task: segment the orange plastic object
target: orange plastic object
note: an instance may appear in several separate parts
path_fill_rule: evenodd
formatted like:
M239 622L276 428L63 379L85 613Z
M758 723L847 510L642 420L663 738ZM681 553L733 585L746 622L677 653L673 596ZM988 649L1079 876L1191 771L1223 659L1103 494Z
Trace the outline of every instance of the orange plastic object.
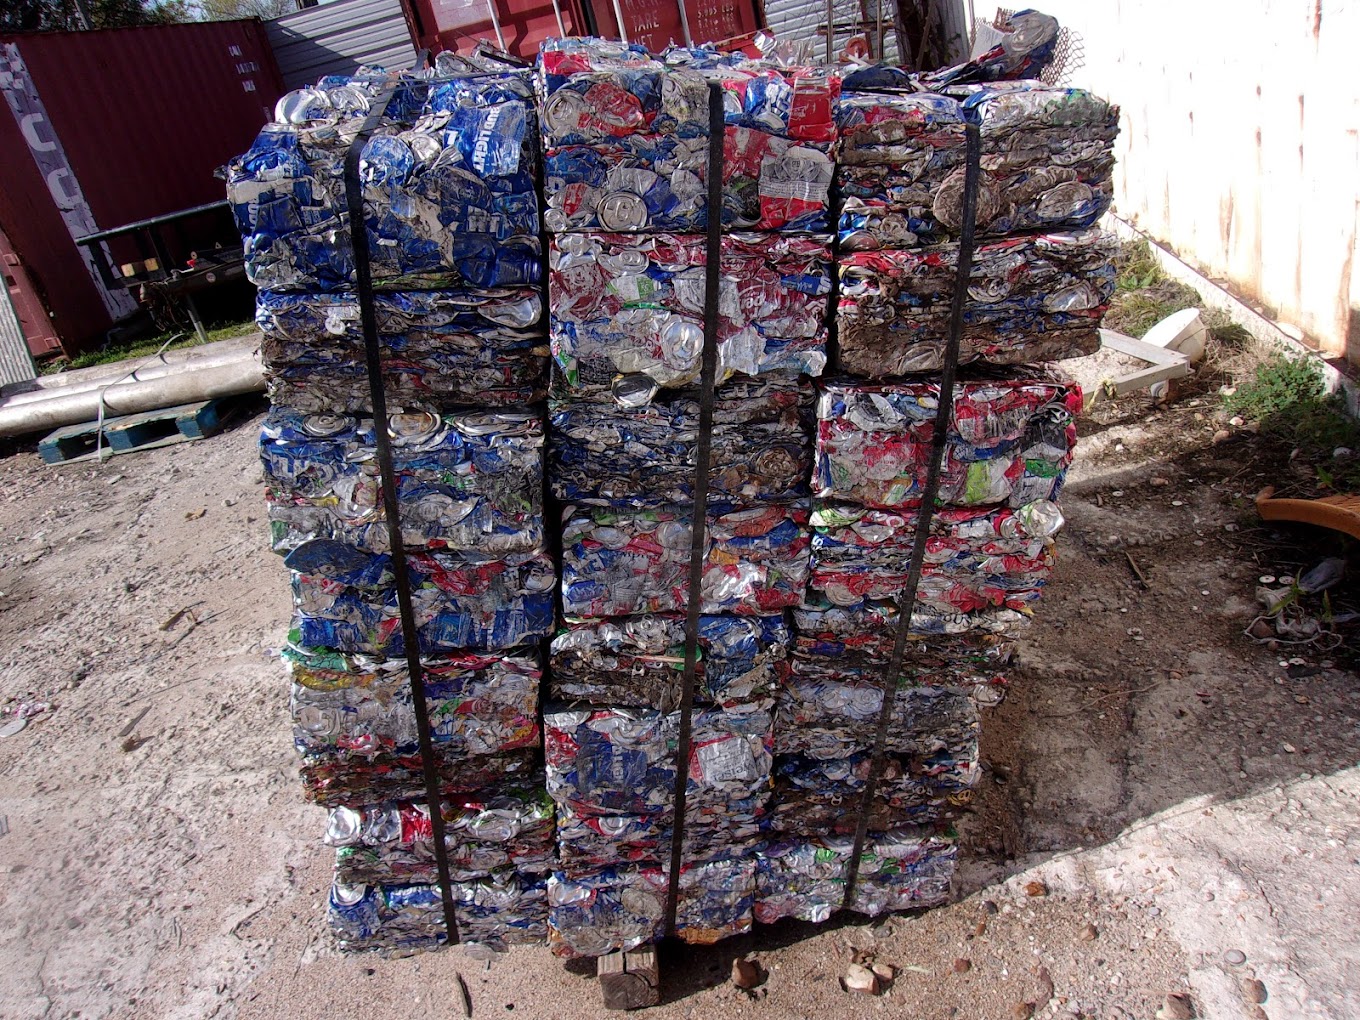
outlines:
M1273 499L1274 486L1267 486L1256 496L1256 507L1263 520L1281 520L1310 524L1342 532L1356 538L1360 538L1360 495L1341 494L1313 500L1286 498Z

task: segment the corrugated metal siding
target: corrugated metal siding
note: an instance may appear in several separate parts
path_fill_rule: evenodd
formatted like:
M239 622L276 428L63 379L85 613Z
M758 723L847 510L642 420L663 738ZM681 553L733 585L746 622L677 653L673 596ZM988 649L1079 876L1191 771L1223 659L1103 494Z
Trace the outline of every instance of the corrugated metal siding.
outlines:
M825 4L814 0L766 0L765 13L769 30L779 39L788 39L793 41L810 40L824 40L826 17ZM820 41L816 52L819 58L825 57L823 45Z
M220 199L224 188L212 171L249 146L282 90L277 67L260 21L248 20L61 33L3 36L1 42L16 43L98 227L102 229ZM109 316L56 209L53 198L9 112L0 109L0 153L4 153L0 200L0 223L41 289L64 347L73 352L100 338L110 325Z
M2 229L0 229L0 285L6 292L31 356L37 357L61 351L61 346L42 296L30 276L28 269Z
M754 4L748 0L684 0L692 36L695 43L714 42L752 34L763 27Z
M0 153L4 153L0 192L0 227L24 261L40 301L49 311L52 328L65 344L78 347L112 325L98 290L90 278L49 191L9 110L0 102Z
M630 42L642 44L654 52L662 50L672 43L684 43L678 4L664 0L629 0L620 4L624 20L625 33L620 33L611 2L604 0L593 5L601 36L619 39L625 34Z
M25 381L36 378L36 370L6 286L0 283L0 385Z
M413 0L414 15L419 26L421 45L435 51L442 49L469 52L481 40L496 44L495 28L488 13L487 0ZM526 60L535 60L542 40L561 35L552 4L546 0L494 0L506 50ZM754 0L686 0L686 9L694 42L716 42L752 33L762 27ZM673 0L620 0L630 40L658 50L683 39L679 8ZM594 0L593 7L600 36L619 39L612 0ZM564 29L567 35L586 35L585 20L575 0L559 0Z
M686 0L685 6L692 40L695 44L725 40L752 33L760 27L760 22L751 0ZM675 0L625 0L620 4L629 40L646 46L655 53L671 43L683 44L684 36L679 7ZM607 0L595 0L594 9L602 36L619 38L613 4Z
M69 238L78 239L97 230L95 220L59 135L52 126L52 120L16 43L0 44L0 87L6 106L25 138L29 157L38 167L56 204ZM107 247L101 246L98 253L87 248L80 251L88 276L95 283L107 313L116 320L137 311L136 301L127 291L108 284L99 269L98 258L104 255Z
M673 0L632 0L620 4L628 41L645 45L655 53L672 43L683 44L685 40L679 5ZM743 3L730 0L688 0L685 5L692 41L696 44L723 40L747 34L759 27L755 12L749 0ZM620 37L612 3L596 2L594 9L603 36Z
M248 147L262 124L269 119L280 89L276 66L258 20L247 20L14 37L101 229L220 199L225 193L212 171Z
M813 41L814 55L819 60L826 60L826 40L827 6L824 0L766 0L764 8L769 30L780 40ZM867 23L875 31L877 27L877 10L874 0L833 0L833 19L838 26L833 42L833 51L839 53L854 33L840 26L865 17L865 11L870 16ZM880 0L883 6L885 59L891 63L897 62L897 42L893 24L894 5L888 0Z
M293 89L308 85L328 74L350 74L361 65L375 65L390 69L406 69L414 64L416 53L400 0L338 0L264 22L286 89Z

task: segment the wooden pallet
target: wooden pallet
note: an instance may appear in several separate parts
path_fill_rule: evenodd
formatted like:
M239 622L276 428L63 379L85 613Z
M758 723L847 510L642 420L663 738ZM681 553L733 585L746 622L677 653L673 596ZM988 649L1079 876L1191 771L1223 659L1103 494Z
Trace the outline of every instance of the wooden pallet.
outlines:
M46 464L69 464L93 459L99 446L112 455L156 448L204 438L221 432L241 404L236 398L227 397L136 414L105 419L103 423L103 442L99 443L99 423L93 422L60 428L39 442L39 453Z

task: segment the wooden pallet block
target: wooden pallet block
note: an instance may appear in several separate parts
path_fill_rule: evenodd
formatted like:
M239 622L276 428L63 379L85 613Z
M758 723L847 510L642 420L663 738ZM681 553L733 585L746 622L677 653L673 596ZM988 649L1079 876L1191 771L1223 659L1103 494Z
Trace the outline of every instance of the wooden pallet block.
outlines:
M628 1010L657 1005L660 1001L658 964L654 946L646 946L627 952L616 952L597 958L597 975L605 1008L612 1010Z
M120 275L125 278L136 276L141 274L154 272L160 269L159 261L154 258L120 265Z
M208 437L222 430L239 406L239 401L227 397L137 414L104 419L102 447L111 455L161 447ZM39 442L39 453L46 464L75 463L93 459L99 443L99 423L91 422L57 429Z

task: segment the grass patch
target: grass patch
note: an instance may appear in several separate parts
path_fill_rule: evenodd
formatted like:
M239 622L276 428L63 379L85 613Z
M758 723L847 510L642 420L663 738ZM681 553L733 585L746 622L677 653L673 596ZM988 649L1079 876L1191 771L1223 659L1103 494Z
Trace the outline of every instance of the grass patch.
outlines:
M1116 286L1119 291L1135 291L1145 289L1166 279L1165 273L1152 253L1150 245L1144 240L1127 242L1121 245L1116 260L1117 275Z
M1280 352L1272 355L1256 367L1253 377L1240 385L1225 398L1226 410L1257 422L1263 435L1272 436L1296 448L1306 461L1314 464L1319 487L1351 492L1360 491L1360 422L1348 414L1340 396L1326 394L1321 368L1312 358ZM1333 452L1341 447L1357 453L1339 458Z
M196 335L191 331L186 333L167 332L122 344L113 345L80 354L68 360L60 359L45 363L40 372L45 375L64 371L143 358L154 354L169 341L166 351L180 350L201 345ZM253 319L205 327L209 343L247 335L257 330Z
M1233 351L1241 351L1253 343L1252 334L1242 326L1231 319L1227 312L1220 309L1208 309L1201 313L1201 320L1214 338L1224 347Z
M1174 312L1202 305L1201 297L1194 289L1167 278L1145 240L1123 244L1116 260L1117 271L1116 290L1104 319L1106 328L1137 338L1142 338L1152 326Z

